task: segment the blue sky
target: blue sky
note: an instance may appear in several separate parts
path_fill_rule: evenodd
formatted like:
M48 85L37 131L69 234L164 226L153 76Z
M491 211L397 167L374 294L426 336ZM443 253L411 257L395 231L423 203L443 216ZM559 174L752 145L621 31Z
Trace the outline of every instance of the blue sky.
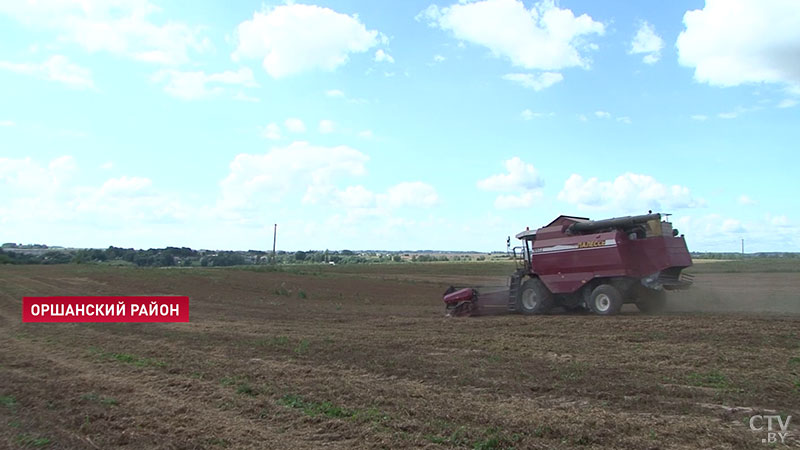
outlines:
M748 251L800 251L798 157L800 81L800 3L791 0L630 2L488 0L432 3L428 1L212 2L152 2L145 0L46 0L0 4L0 241L86 247L119 246L145 248L171 245L218 249L263 249L271 247L272 224L279 223L279 249L377 249L504 250L505 238L529 226L536 229L561 213L600 218L657 211L669 214L695 251L737 251L743 238Z

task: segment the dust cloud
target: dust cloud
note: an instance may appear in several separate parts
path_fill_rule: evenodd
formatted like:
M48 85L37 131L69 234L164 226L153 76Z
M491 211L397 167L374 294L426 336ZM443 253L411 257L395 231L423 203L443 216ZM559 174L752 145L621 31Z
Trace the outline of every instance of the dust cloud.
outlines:
M689 290L668 293L668 312L700 312L796 314L800 315L800 273L725 273L723 274L699 274L695 277L694 284Z

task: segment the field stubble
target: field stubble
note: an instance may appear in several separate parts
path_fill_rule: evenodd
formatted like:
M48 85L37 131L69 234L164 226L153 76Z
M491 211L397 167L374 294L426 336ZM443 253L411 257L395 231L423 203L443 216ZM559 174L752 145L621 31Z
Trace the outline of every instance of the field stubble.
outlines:
M285 271L234 269L139 269L82 265L0 266L0 446L27 448L438 448L762 448L761 435L750 431L746 419L756 413L794 414L800 422L800 280L797 271L754 271L697 266L694 289L671 297L671 313L647 317L627 308L620 316L604 318L589 315L505 316L445 320L440 296L449 284L503 284L512 265L471 263L318 267L303 266ZM20 324L22 295L149 295L188 295L192 299L190 324Z

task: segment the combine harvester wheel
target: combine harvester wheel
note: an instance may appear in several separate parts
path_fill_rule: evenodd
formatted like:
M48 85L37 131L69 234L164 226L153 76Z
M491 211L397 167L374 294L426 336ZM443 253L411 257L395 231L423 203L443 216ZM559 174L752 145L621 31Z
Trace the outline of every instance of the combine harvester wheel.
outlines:
M610 315L617 314L621 309L623 302L623 297L619 290L613 286L608 284L601 284L592 291L589 298L588 305L592 312L599 315Z
M545 314L550 311L553 305L553 297L550 292L538 278L530 278L522 285L517 306L517 310L526 315L530 315Z

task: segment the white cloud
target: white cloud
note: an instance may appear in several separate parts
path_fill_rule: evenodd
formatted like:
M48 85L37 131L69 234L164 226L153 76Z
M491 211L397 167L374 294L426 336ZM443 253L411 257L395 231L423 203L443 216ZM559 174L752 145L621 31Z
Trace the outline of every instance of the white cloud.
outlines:
M675 219L674 223L685 236L690 250L699 251L712 251L739 252L741 248L741 240L745 240L745 251L749 252L766 251L778 251L789 248L796 248L800 243L800 227L791 224L788 220L783 224L785 217L780 216L774 217L767 215L765 220L760 219L755 222L744 222L738 218L722 216L718 214L711 214L703 216L682 216Z
M784 215L779 215L781 216L777 216L771 217L770 224L774 226L781 227L786 227L790 225L788 218Z
M611 113L607 111L603 110L595 110L589 117L585 114L580 114L577 116L580 121L587 122L592 115L597 119L602 120L613 120L620 123L627 124L632 124L632 119L628 116L615 116Z
M728 111L717 114L717 117L723 119L733 119L738 117L744 114L762 109L762 107L760 106L746 107L738 106L730 111Z
M140 177L133 177L124 176L107 180L100 188L100 192L104 194L127 196L135 194L151 187L152 183L151 179Z
M6 224L23 233L42 224L58 223L59 228L65 228L77 224L84 229L86 224L101 224L99 228L118 227L129 221L149 222L175 219L184 213L185 207L170 196L155 192L152 188L152 182L149 178L124 176L107 180L100 186L77 186L79 170L73 156L62 156L42 165L31 158L17 159L0 158L0 189L6 188L8 196L0 206ZM45 232L45 236L53 233L51 229ZM6 213L14 210L14 214Z
M230 164L230 172L220 184L222 191L219 207L226 210L256 207L259 202L277 202L290 191L306 189L306 201L314 203L315 197L329 192L335 179L342 176L358 176L366 174L365 163L369 158L358 150L345 146L328 147L316 146L300 141L285 147L275 147L265 154L238 154Z
M566 181L562 190L558 195L558 199L577 206L583 209L607 209L629 211L644 211L649 209L655 211L664 211L664 209L697 207L703 205L704 201L694 199L687 187L678 185L667 186L659 182L651 176L631 173L626 173L611 181L602 181L595 177L584 179L581 175L573 174Z
M563 76L559 73L555 72L544 72L540 74L518 73L512 73L504 75L503 79L521 84L524 87L539 91L551 86L563 80Z
M342 212L337 220L357 226L368 219L380 219L386 223L398 218L393 215L403 208L429 208L439 203L439 197L434 187L421 181L408 181L395 184L382 193L373 192L361 185L350 185L343 189L336 187L352 178L365 175L368 156L347 146L328 147L311 145L305 142L295 142L286 147L272 148L268 153L258 155L240 154L230 163L230 174L220 183L221 195L215 209L215 216L241 223L257 223L264 211L274 211L282 202L299 200L307 204L333 207Z
M237 28L238 45L232 56L234 60L245 59L262 59L264 70L275 79L317 69L331 71L346 63L350 54L364 52L378 44L378 32L374 30L367 30L357 17L339 13L330 9L313 5L293 4L289 3L254 13L253 18L239 24Z
M289 118L285 120L284 125L286 126L287 130L293 133L302 133L306 131L305 125L301 119L295 118Z
M70 180L75 175L77 168L74 157L66 155L51 160L45 168L30 157L22 159L4 158L0 157L0 183L9 185L11 188L18 189L29 195L46 192L54 192L60 189L66 181Z
M553 1L543 1L535 4L529 11L520 0L485 0L476 2L458 3L442 9L433 4L417 16L417 20L426 20L429 24L451 32L458 39L486 47L496 56L509 59L514 66L540 70L557 70L568 67L589 67L589 60L580 54L579 49L587 48L584 40L587 35L604 33L604 25L585 14L576 17L571 10L558 8Z
M778 108L788 108L796 106L798 103L798 101L794 99L785 99L778 103Z
M664 45L662 38L656 34L655 29L652 25L643 20L638 30L631 43L630 54L644 54L643 61L647 64L653 64L660 59L660 52Z
M519 114L523 120L531 120L535 118L550 117L555 116L555 113L552 112L548 113L539 112L535 112L529 109L525 109Z
M15 63L4 61L0 61L0 68L22 74L30 75L42 79L63 83L72 88L81 89L86 89L93 88L94 84L89 69L80 66L69 61L68 57L61 55L54 55L42 63Z
M793 0L707 0L704 9L687 11L683 19L685 30L680 33L676 43L680 64L695 69L694 76L696 80L718 86L734 86L747 83L777 83L784 84L795 90L800 89L800 67L797 56L800 51L800 2Z
M532 190L542 187L544 183L533 165L524 163L519 157L514 157L504 162L508 173L493 175L485 179L478 181L477 186L481 189L491 191L513 191Z
M328 134L333 132L335 127L335 125L333 121L326 119L324 119L319 122L318 131L323 134Z
M360 185L350 186L343 190L338 190L330 185L315 185L305 194L304 202L313 204L328 203L337 207L355 211L356 215L387 216L393 211L399 208L409 207L418 208L429 208L439 203L439 197L434 187L429 184L418 181L402 182L388 188L385 193L375 193Z
M368 100L361 98L349 98L347 94L343 91L338 89L330 89L325 92L326 97L334 99L342 99L350 103L357 104L364 104L368 103Z
M335 193L334 204L340 207L351 209L352 208L370 208L375 206L376 200L375 194L367 189L360 185L355 186L349 186L344 190Z
M650 65L654 64L660 60L660 53L650 53L652 54L648 54L643 57L643 62Z
M166 64L179 64L189 60L189 50L202 51L210 47L209 40L200 38L201 30L176 21L169 21L159 26L149 19L160 12L160 8L145 0L119 0L111 2L103 0L40 0L28 1L0 2L0 14L4 13L31 27L56 30L60 41L74 42L91 52L104 51L142 61Z
M431 207L436 205L439 201L438 195L434 187L424 182L417 181L413 182L403 182L389 188L386 195L379 198L379 202L385 202L389 207L394 208L404 207L408 206L413 207Z
M281 133L280 126L275 123L270 123L262 129L262 136L268 139L273 140L277 140L281 138Z
M99 223L116 221L108 225L112 227L120 226L119 221L143 223L151 224L178 221L186 219L191 215L189 209L174 196L156 191L151 180L145 177L123 177L109 179L99 188L89 187L76 189L76 197L67 204L73 213L82 218L91 217Z
M438 22L442 15L442 12L438 6L434 4L431 4L424 10L419 13L415 16L415 20L421 22L427 22L429 27L436 27L438 24Z
M496 174L477 182L477 187L483 190L499 192L508 192L512 194L500 194L495 200L494 204L496 208L501 209L529 206L542 197L541 189L544 183L533 165L524 163L519 157L514 157L504 162L507 173Z
M258 86L250 69L244 67L236 71L229 71L207 74L203 71L185 72L171 69L158 71L152 78L152 82L164 83L164 91L175 97L187 100L207 98L219 95L226 91L225 86L235 86L254 87Z
M443 56L438 54L433 57L434 62L439 63L444 61L447 59Z
M748 206L755 205L757 202L749 196L747 195L741 195L738 199L738 203L742 205Z
M743 226L739 220L733 219L726 219L722 221L721 231L728 233L742 233L746 231L746 230Z
M363 130L357 133L358 137L365 139L371 139L374 137L374 133L370 130Z
M13 121L9 120L0 120L0 127L12 127L16 125L17 124Z
M10 235L14 229L25 230L41 224L60 220L67 212L62 204L68 199L70 181L75 178L77 170L74 159L70 156L64 156L54 159L44 165L29 157L21 159L5 158L0 157L0 213L0 221L5 233Z
M691 116L691 119L698 121L703 121L707 120L708 117L705 115L700 114L696 114Z
M114 165L112 161L108 161L100 165L100 168L103 170L108 170L112 169Z
M375 52L374 61L379 62L381 62L394 63L395 61L393 57L385 52L381 49L379 49Z

